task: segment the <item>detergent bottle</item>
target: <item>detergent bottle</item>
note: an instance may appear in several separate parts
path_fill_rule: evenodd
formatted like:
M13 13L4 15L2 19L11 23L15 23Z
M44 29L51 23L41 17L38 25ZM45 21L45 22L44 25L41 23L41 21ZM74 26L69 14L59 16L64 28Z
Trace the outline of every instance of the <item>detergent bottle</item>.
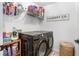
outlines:
M12 40L17 39L18 39L18 35L17 31L15 27L13 27L12 31L13 29L12 34Z
M7 9L8 17L10 14L10 6L8 2L7 4Z

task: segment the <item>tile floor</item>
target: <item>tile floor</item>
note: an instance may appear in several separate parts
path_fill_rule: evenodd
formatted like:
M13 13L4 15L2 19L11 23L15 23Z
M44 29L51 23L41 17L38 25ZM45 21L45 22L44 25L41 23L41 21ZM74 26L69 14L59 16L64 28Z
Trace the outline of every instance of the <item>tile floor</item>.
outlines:
M59 52L55 51L53 51L48 55L51 56L59 56Z

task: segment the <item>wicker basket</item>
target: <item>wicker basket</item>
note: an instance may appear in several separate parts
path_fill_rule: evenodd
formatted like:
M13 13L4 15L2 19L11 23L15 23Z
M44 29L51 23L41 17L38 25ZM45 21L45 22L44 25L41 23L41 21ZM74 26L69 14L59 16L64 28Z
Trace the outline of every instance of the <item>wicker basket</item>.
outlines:
M70 42L64 42L60 43L60 56L74 56L75 52L75 48L73 44Z

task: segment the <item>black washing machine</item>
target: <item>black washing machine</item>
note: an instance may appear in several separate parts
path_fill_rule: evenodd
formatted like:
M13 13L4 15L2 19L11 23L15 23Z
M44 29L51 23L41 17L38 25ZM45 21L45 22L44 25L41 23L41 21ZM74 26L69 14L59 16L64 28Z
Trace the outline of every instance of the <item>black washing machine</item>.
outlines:
M50 52L51 50L52 52L53 44L53 32L51 31L32 31L28 32L25 32L19 33L19 37L21 40L21 55L24 56L47 56Z

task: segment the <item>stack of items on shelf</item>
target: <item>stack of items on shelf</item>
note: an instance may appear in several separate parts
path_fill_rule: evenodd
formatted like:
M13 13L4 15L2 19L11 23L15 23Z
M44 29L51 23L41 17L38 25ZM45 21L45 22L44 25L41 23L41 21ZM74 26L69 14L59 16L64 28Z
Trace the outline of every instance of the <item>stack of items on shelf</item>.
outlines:
M18 42L15 42L15 37L17 41L17 38L18 40L17 33L15 27L13 27L13 32L8 33L4 32L3 35L3 44L4 42L3 47L3 55L6 56L12 56L16 55L16 51L18 51Z
M23 8L21 4L17 4L13 2L6 2L4 3L3 4L3 14L5 14L9 16L10 15L15 15L13 16L19 15L20 10L19 9L20 6L22 10Z
M14 43L16 44L11 44L3 45L3 55L6 56L15 56L17 51L18 51L18 43Z
M3 42L11 42L13 40L18 39L18 35L17 31L15 27L13 27L12 32L6 33L8 32L3 32Z
M27 14L32 16L37 17L40 19L44 19L44 13L45 11L43 7L34 5L29 5L28 7Z
M12 36L12 32L9 33L3 32L3 42L11 42L12 41L11 36Z

